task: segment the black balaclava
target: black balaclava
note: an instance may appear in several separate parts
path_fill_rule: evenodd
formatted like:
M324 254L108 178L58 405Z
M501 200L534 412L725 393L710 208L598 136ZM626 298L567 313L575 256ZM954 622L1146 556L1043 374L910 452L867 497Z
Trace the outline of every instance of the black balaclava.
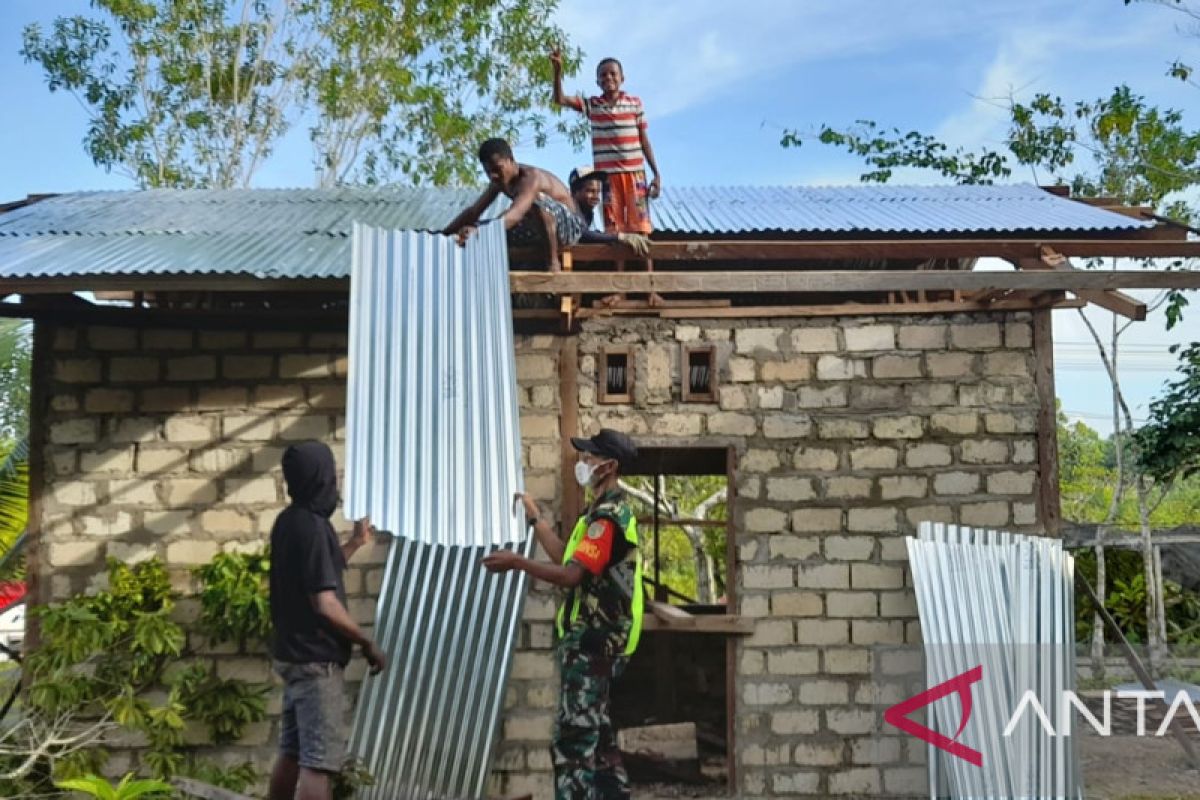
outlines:
M310 510L326 518L331 517L339 501L336 478L336 466L332 451L323 442L311 441L300 444L289 446L282 457L282 469L293 504Z

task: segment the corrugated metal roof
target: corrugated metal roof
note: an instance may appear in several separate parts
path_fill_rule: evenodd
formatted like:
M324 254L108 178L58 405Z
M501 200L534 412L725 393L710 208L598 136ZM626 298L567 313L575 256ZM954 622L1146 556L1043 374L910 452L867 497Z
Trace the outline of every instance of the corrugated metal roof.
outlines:
M56 196L0 215L0 278L128 274L245 274L261 277L345 277L350 271L350 233L353 222L395 229L437 230L476 197L478 189L392 188L173 190L83 193ZM801 234L930 235L1038 233L1062 234L1140 229L1152 224L1054 196L1032 185L1006 186L900 186L668 188L652 206L656 232L678 235Z

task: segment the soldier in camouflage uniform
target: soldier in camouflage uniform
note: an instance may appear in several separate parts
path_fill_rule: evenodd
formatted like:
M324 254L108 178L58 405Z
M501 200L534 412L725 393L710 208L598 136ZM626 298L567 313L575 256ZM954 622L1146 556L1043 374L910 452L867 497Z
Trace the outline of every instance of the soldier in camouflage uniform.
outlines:
M585 800L630 797L629 781L622 765L609 710L611 685L623 670L639 641L643 606L642 573L635 518L618 483L620 469L637 457L636 447L626 435L606 428L590 439L571 439L582 458L576 465L576 480L592 491L593 501L565 543L540 516L536 502L522 495L527 518L553 563L536 562L509 551L494 552L483 563L494 573L517 568L566 590L558 614L557 625L561 688L552 751L558 800Z

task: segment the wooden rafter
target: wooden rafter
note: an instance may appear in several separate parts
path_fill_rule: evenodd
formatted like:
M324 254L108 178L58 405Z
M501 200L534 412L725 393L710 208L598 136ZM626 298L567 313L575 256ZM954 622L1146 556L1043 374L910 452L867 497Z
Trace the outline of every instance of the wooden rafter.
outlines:
M1143 321L1148 313L1144 303L1129 295L1114 289L1099 291L1085 289L1071 290L1083 299L1133 320ZM1018 259L1014 263L1019 269L1032 270L1054 270L1079 274L1067 257L1048 247L1044 247L1038 259Z

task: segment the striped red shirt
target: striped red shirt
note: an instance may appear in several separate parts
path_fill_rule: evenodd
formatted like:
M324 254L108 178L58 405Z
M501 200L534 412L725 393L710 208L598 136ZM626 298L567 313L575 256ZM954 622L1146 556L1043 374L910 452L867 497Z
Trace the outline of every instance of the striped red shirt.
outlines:
M641 144L641 132L647 128L641 99L621 92L610 104L603 96L587 98L576 98L576 108L588 116L592 132L593 164L596 169L613 173L644 171L644 156Z

